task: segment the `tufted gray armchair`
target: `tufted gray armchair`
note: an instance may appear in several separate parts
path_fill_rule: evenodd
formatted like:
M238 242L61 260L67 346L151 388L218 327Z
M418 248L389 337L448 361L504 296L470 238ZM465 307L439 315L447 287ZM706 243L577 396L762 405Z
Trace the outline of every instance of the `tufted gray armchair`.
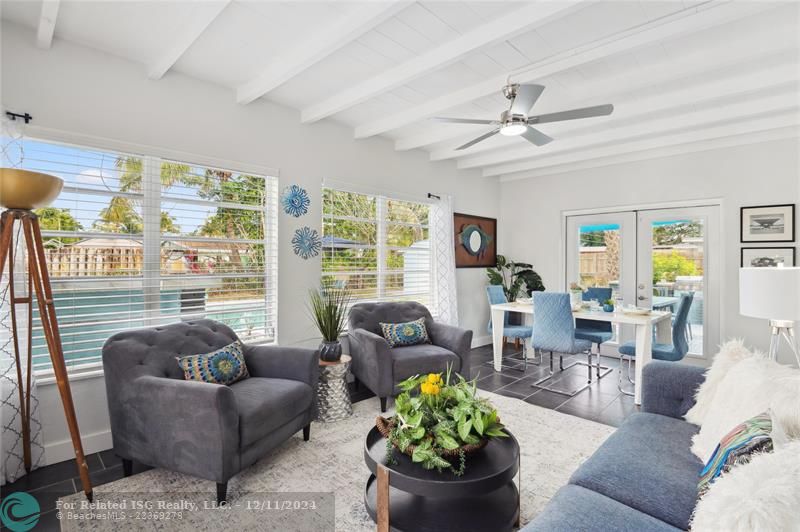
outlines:
M244 346L244 354L250 377L227 386L185 380L176 360L176 356L207 353L223 347L239 339L228 326L212 320L202 319L163 326L122 332L109 338L103 348L103 360L114 450L122 459L125 476L131 475L133 460L217 482L217 500L225 500L228 480L302 429L305 441L309 439L316 400L315 395L318 373L318 358L315 350L272 346Z
M470 375L470 354L472 331L440 323L435 323L427 307L415 302L380 302L354 304L349 314L348 340L352 362L351 370L356 378L380 398L382 412L386 411L387 397L399 394L398 383L417 374L445 371L448 364L452 364L453 370L468 379ZM416 320L423 317L432 343L390 348L383 336L380 323L400 323Z

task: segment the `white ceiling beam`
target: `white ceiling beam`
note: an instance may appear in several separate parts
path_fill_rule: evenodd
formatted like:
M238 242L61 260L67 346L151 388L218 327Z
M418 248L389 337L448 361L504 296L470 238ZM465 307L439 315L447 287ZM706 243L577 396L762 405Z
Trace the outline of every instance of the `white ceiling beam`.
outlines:
M505 41L538 26L575 12L580 6L580 1L563 1L561 2L535 3L514 10L508 14L481 25L463 34L401 64L356 84L322 101L304 108L301 112L301 122L311 123L348 109L372 98L401 86L418 77L453 64L478 49Z
M767 113L758 112L732 117L728 114L727 119L698 125L695 129L686 131L681 128L660 132L650 138L633 137L629 139L622 139L612 142L602 142L573 149L522 162L491 167L483 170L483 175L487 177L513 174L538 168L604 156L659 147L739 134L751 130L746 128L755 124L769 124L759 129L771 129L777 127L800 125L800 109L795 101L793 107L781 109Z
M667 145L661 147L606 156L541 168L516 174L501 177L499 181L506 182L560 174L570 172L645 160L649 161L659 158L706 151L718 149L800 137L800 126L785 126L772 129L758 130L747 133L725 137L713 137L683 144Z
M775 6L769 4L754 2L707 2L632 28L609 37L556 55L536 63L512 74L512 79L519 83L531 82L590 62L681 35L700 31L754 14ZM466 87L374 121L355 126L355 138L364 138L384 133L427 118L454 107L465 104L498 91L505 83L505 77L498 77Z
M412 1L403 0L385 2L380 1L364 3L341 21L318 31L310 32L299 40L302 44L298 47L274 58L261 74L236 88L237 103L247 104L268 93L361 36L395 15L410 5Z
M543 147L521 145L512 149L495 149L482 154L468 156L458 161L458 168L470 168L505 163L515 160L539 156L558 149L562 142L578 142L582 139L600 136L604 138L641 130L645 133L658 129L660 124L669 123L679 125L705 107L710 108L721 102L737 100L730 108L747 107L747 100L757 100L768 92L772 94L787 94L796 101L800 78L800 71L795 67L789 67L778 77L770 79L754 74L736 78L738 85L720 81L701 85L695 88L659 95L617 106L615 112L619 113L619 119L599 122L587 121L590 125L562 130L553 135L556 141ZM437 157L437 152L431 153L431 159L438 160L450 157L452 150L447 150ZM670 112L670 118L653 120L649 118L655 113ZM602 132L598 131L598 125L602 126ZM542 128L546 133L548 128Z
M798 53L796 49L789 51L759 57L755 60L715 69L710 73L707 68L699 68L693 72L682 71L681 79L668 74L675 71L672 66L657 64L653 73L661 73L651 78L650 72L638 70L619 79L619 84L605 81L583 84L568 104L549 105L552 108L572 108L607 102L615 105L614 113L598 121L591 120L541 126L545 133L554 128L559 139L567 135L581 134L595 128L599 125L610 128L642 118L657 112L701 102L711 102L742 94L769 89L800 79L800 71L797 67ZM474 135L465 139L462 134L450 145L431 151L431 160L458 158L470 159L498 148L497 143L482 143L469 150L456 151L456 147L470 140ZM649 95L644 98L637 98L636 93L643 90Z
M36 42L37 47L44 49L49 49L52 45L53 36L61 0L43 0L37 29Z
M223 0L203 5L202 2L193 8L193 18L187 21L178 33L173 44L166 51L147 66L147 75L149 79L156 80L161 79L188 50L231 2L231 0Z

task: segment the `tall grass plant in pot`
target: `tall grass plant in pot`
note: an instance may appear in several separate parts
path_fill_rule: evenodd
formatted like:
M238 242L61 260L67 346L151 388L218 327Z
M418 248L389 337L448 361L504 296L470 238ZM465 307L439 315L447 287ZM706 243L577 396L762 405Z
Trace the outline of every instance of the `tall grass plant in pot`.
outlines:
M309 291L309 300L308 309L310 315L322 337L322 341L319 347L320 359L327 362L338 362L342 353L342 347L339 339L345 328L348 310L352 299L352 293L343 286L337 286L335 281L326 280L322 282L319 288Z

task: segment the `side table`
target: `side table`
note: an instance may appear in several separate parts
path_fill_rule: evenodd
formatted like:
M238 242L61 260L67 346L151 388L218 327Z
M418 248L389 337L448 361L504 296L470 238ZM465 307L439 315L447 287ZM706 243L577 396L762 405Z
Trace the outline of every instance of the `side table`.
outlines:
M338 362L319 361L319 367L320 371L317 392L317 420L323 422L334 422L351 416L353 412L346 379L351 363L351 356L343 354Z

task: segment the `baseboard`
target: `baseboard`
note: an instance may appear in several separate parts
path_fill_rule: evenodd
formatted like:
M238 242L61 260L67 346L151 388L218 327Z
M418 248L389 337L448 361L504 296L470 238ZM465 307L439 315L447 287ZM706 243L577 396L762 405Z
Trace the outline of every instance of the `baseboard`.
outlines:
M45 444L44 456L46 465L50 465L56 463L74 459L75 455L71 439L64 440ZM89 434L82 434L81 441L82 439L84 455L87 455L113 448L111 433L110 430Z
M492 343L492 336L488 335L484 335L486 336L473 337L471 345L472 348L488 345Z

